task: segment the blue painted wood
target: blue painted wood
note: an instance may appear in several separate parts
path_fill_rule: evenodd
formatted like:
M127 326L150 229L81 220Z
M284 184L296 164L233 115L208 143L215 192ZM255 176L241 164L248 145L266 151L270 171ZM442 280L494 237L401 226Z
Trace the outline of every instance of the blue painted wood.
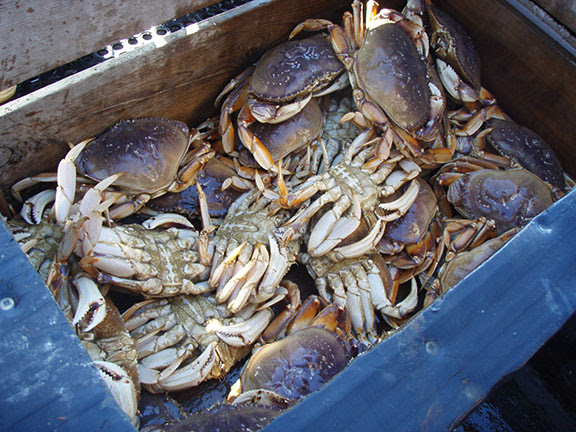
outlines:
M3 390L0 396L0 431L95 431L112 430L122 432L135 430L128 419L118 407L79 341L49 291L9 233L4 224L0 223L0 324L2 331L0 342L0 384Z
M501 378L522 366L576 311L576 263L573 246L576 242L576 192L575 190L536 218L501 250L437 302L413 318L408 324L370 351L360 356L321 391L309 396L301 403L273 421L264 431L307 430L321 431L350 430L442 431L448 430L487 395L490 390Z

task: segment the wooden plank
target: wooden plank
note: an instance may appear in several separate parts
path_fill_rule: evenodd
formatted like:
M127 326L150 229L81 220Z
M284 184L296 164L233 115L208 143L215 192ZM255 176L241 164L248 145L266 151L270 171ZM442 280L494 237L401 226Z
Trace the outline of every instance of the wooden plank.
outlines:
M20 178L54 168L67 149L66 142L76 143L92 136L121 119L150 116L159 116L182 120L193 126L215 113L213 102L217 95L229 80L258 58L265 49L284 39L296 24L309 17L340 18L343 8L348 6L349 0L292 1L288 3L277 0L256 0L190 27L184 32L177 32L155 44L149 44L74 75L29 95L0 106L0 186L10 185Z
M434 304L417 315L397 332L355 360L320 391L312 394L272 422L264 431L311 430L319 432L339 430L359 430L448 431L467 412L484 399L492 387L502 378L522 366L576 311L576 266L574 262L573 245L576 240L576 190L535 218L531 223L496 254Z
M0 285L0 324L2 331L0 342L0 367L2 374L0 381L5 390L0 397L0 431L97 431L112 430L122 432L135 431L130 422L117 405L83 347L44 283L14 240L4 224L0 222L0 266L1 270Z
M533 1L549 13L561 23L573 32L576 32L576 2L572 0L535 0Z
M137 0L124 0L120 2L113 2L105 0L78 0L68 1L64 4L57 0L9 0L0 2L0 39L2 43L0 50L0 89L4 89L83 56L158 25L218 2L218 0L176 0L156 2L144 2Z
M553 39L553 28L548 35L516 11L507 1L485 0L482 12L478 12L478 3L473 0L439 0L435 2L463 25L470 34L478 49L482 62L483 85L495 95L501 106L515 121L532 129L539 134L555 149L561 160L566 162L564 167L572 176L576 176L576 165L567 163L573 160L573 144L576 140L576 123L574 119L574 102L576 95L574 51L569 52L572 48L567 45L563 47Z

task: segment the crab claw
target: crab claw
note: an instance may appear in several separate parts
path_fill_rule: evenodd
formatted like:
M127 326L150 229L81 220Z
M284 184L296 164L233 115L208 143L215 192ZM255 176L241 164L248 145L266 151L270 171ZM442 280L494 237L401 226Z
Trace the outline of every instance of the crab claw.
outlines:
M397 304L393 304L386 294L384 285L377 283L371 285L372 291L372 298L374 306L386 317L386 316L398 319L403 319L416 308L418 300L418 286L415 278L411 278L411 286L409 295L401 302Z
M113 363L105 361L94 361L93 363L108 387L112 395L124 413L129 416L133 424L137 424L138 420L137 415L137 395L134 382L123 368Z
M74 284L78 292L79 298L78 305L71 325L77 325L82 322L86 322L86 326L83 330L87 332L92 330L106 318L106 309L105 300L96 283L86 275L81 274L74 277Z
M142 385L143 383L150 392L155 393L165 391L175 391L189 388L202 382L209 377L217 359L216 347L217 343L212 341L206 348L199 357L189 364L179 369L171 367L161 372L147 367L141 364L138 367Z
M231 346L236 347L242 347L252 345L262 333L271 321L273 315L271 309L265 309L259 311L249 319L240 323L225 326L215 319L209 321L206 326L207 332L214 332L222 341Z
M20 212L21 217L28 223L32 225L38 225L42 221L42 217L47 206L55 200L56 190L49 189L41 192L26 200L24 203Z

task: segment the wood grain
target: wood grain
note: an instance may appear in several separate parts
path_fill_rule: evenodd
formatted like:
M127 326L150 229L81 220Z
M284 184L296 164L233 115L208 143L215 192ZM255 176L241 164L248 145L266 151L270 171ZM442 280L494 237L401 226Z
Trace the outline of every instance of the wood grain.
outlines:
M573 32L576 32L576 2L573 0L534 0L536 4L537 4L544 9L554 17L561 23Z
M83 56L103 48L108 45L129 37L155 26L183 16L217 2L219 0L175 0L155 2L144 2L137 0L125 0L117 2L102 0L75 0L64 2L56 0L8 0L0 2L0 69L3 73L0 77L0 89L4 89Z
M54 168L67 150L66 142L75 143L99 133L106 127L121 119L151 116L158 116L183 120L193 127L214 113L213 100L229 80L258 58L265 49L284 39L296 24L309 17L324 17L339 19L343 9L349 4L348 0L292 1L288 3L277 0L256 0L173 34L161 41L167 44L149 44L74 75L29 95L0 106L0 186L10 185L21 178Z

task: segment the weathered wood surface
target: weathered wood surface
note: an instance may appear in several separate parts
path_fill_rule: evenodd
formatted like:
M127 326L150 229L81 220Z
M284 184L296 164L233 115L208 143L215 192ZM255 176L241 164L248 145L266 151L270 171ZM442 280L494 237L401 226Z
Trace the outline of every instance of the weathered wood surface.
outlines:
M576 140L576 123L574 119L574 100L576 100L576 84L574 79L576 75L575 52L568 52L535 26L526 22L526 18L513 10L507 1L485 0L481 13L478 9L478 2L471 0L439 0L435 2L462 24L470 34L478 49L482 63L483 86L494 94L501 107L517 122L532 129L543 137L557 152L561 160L568 162L573 160L573 144ZM566 162L564 167L573 177L576 173L576 165Z
M326 17L339 20L343 9L349 5L349 0L320 0L312 2L301 0L286 2L278 0L256 0L170 35L156 44L149 44L74 75L31 94L7 103L0 107L0 186L10 185L20 178L53 168L67 151L66 142L76 143L92 136L121 119L151 116L158 116L183 120L193 127L214 113L213 101L228 81L260 56L265 49L285 39L296 24L309 17Z
M0 50L0 90L19 83L56 67L103 48L108 45L173 19L178 18L214 3L219 0L175 0L155 2L134 0L125 0L117 2L104 0L76 0L64 2L57 0L5 0L0 3L0 38L2 42Z
M534 0L536 4L537 4L549 13L561 23L573 32L576 32L576 1L572 0Z

